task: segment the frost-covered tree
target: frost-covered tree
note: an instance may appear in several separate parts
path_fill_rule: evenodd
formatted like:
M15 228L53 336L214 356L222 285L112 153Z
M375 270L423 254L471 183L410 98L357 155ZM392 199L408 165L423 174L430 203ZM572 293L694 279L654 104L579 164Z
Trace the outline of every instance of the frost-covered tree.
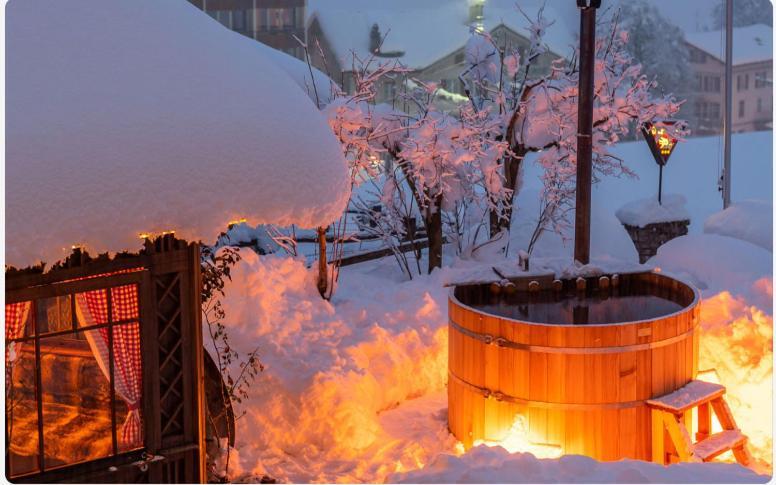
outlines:
M572 209L576 169L576 141L578 68L575 54L568 63L561 60L555 62L549 74L538 79L531 79L532 65L546 49L542 39L551 22L544 17L541 8L536 18L530 20L531 44L522 59L512 46L500 46L486 33L473 32L473 37L467 46L467 69L461 76L473 111L486 113L489 118L497 121L488 135L494 139L508 141L508 147L498 161L499 178L491 181L488 196L491 209L491 237L510 228L514 197L520 186L520 172L525 157L530 153L539 153L536 160L544 169L544 187L541 214L536 233L551 229L562 233L568 223L563 216ZM628 34L622 31L615 16L601 19L596 44L593 140L594 176L631 174L626 164L608 149L643 122L670 117L679 110L680 104L670 95L655 94L657 82L643 73L642 68L627 51Z
M683 94L687 93L692 78L689 66L689 53L685 44L683 31L662 14L662 10L645 0L633 0L622 3L620 11L620 27L628 33L628 41L623 45L634 61L642 65L642 74L657 81L659 90L666 93Z
M733 0L733 23L734 27L740 27L758 24L773 25L773 6L770 0ZM726 18L725 1L721 0L716 3L712 15L713 22L712 29L717 30L724 29L726 24Z
M386 124L392 123L405 129L396 132L397 136L383 138L383 144L396 161L396 165L410 189L420 211L428 238L428 272L442 265L443 228L443 212L455 212L461 202L475 200L484 192L477 189L487 182L485 174L492 173L496 159L500 159L507 144L486 135L493 129L490 118L471 112L461 112L458 117L437 110L434 104L437 86L414 80L418 88L404 95L415 107L412 114L386 113L383 119Z

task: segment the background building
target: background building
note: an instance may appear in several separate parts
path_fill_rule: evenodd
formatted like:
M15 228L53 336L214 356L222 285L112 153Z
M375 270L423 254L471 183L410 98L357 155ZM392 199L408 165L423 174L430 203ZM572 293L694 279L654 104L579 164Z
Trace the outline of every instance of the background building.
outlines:
M407 77L438 84L437 102L444 109L465 101L463 88L458 76L465 70L464 51L473 27L490 33L498 45L517 48L524 60L530 42L529 23L526 16L535 20L541 3L520 2L525 15L516 9L513 1L455 0L430 0L423 2L400 1L381 4L356 0L311 0L308 4L308 19L306 25L306 35L313 65L328 74L348 92L353 91L353 55L365 61L374 51L378 61L386 62L395 59L411 71ZM553 59L566 57L573 52L575 41L574 29L567 26L562 15L549 6L545 6L544 17L555 22L547 28L544 42L549 48L532 67L532 77L546 74ZM384 80L378 88L377 102L393 102L399 89L404 89L401 80Z
M245 35L300 59L304 57L303 49L294 37L304 41L305 0L188 0L193 4L230 29Z
M773 94L772 77L772 26L758 24L734 29L733 44L733 75L732 132L741 132L772 129ZM686 43L690 53L689 59L693 80L691 92L680 116L688 120L694 135L705 135L721 133L724 110L724 32L720 31L686 34Z

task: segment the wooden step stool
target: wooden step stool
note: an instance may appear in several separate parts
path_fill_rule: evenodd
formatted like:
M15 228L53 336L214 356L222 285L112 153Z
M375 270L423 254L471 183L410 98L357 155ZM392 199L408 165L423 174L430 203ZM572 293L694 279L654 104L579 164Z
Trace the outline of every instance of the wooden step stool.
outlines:
M747 438L738 428L727 404L723 397L726 391L725 386L697 380L693 380L683 387L669 394L647 401L647 405L651 408L652 420L652 461L661 464L668 464L674 461L704 462L710 461L725 451L732 450L737 462L748 467L752 459L746 447ZM695 443L691 440L686 423L690 411L697 406L698 412L698 429ZM711 408L714 412L723 428L722 432L711 434Z

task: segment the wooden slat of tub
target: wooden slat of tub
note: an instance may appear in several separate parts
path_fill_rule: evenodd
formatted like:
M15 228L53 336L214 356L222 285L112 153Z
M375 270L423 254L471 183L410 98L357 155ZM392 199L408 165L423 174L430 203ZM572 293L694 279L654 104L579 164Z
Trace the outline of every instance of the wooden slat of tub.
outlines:
M612 403L621 401L619 389L620 377L619 378L620 359L623 354L617 353L615 354L600 354L602 365L602 402ZM619 428L619 416L616 410L603 410L601 414L601 428L602 438L601 457L605 460L617 460ZM620 345L620 333L618 327L609 327L602 335L602 345L611 347Z
M680 348L684 348L680 341L663 347L665 350L665 380L666 392L672 392L683 385L682 378L684 363L678 360L681 356ZM678 335L678 329L683 326L682 320L686 318L686 314L680 314L663 320L664 332L664 338L671 338Z
M500 368L500 356L502 349L496 345L479 345L484 348L484 358L483 362L484 370L484 387L494 391L500 390L500 383L501 379ZM488 399L484 401L484 435L486 440L498 440L502 438L503 425L500 419L500 413L501 403L493 399ZM500 335L500 318L493 316L486 316L482 318L482 332L495 337Z
M498 389L506 395L517 396L517 385L516 381L520 372L519 361L519 357L516 350L508 348L500 348L498 353L499 363L499 378ZM506 431L511 428L514 418L514 406L509 404L505 404L499 407L499 421ZM500 318L499 323L499 335L504 338L511 341L513 338L513 331L514 325Z
M650 397L655 397L660 396L666 393L666 365L665 361L666 351L666 347L652 348L651 355L651 388ZM652 341L655 342L664 339L664 327L659 321L652 324Z
M564 402L566 394L566 382L565 378L566 368L566 356L562 354L554 353L547 355L548 380L547 385L547 398L549 402ZM547 439L548 443L563 447L565 444L565 435L566 417L564 411L556 410L547 410ZM558 326L548 327L548 345L554 347L562 347L566 346L565 329Z
M620 401L632 401L638 399L641 382L645 380L649 383L647 377L652 377L644 372L646 367L642 356L647 352L627 352L620 354L618 370L618 392ZM634 420L636 416L635 409L622 409L617 412L618 423L617 438L618 456L635 457L635 431ZM632 345L637 342L638 326L634 325L619 326L620 345Z
M586 380L583 355L566 354L566 394L564 402L577 403L584 403ZM566 415L565 454L584 453L582 437L584 432L583 420L585 416L583 411L568 411ZM584 345L584 336L583 329L570 329L566 336L568 347L579 347Z
M585 359L585 372L590 378L587 383L586 392L587 399L583 402L596 403L603 403L603 360L601 354L586 354ZM601 459L603 446L602 439L602 413L600 409L595 409L588 412L585 421L585 434L590 437L587 451L597 459ZM589 348L598 348L603 347L604 335L612 331L612 327L598 326L586 327L585 338L585 346Z
M528 398L533 401L547 402L547 387L548 383L547 366L547 354L542 352L530 352L529 357L529 362L530 376L528 386ZM532 441L539 443L547 443L547 410L542 408L534 407L529 407L529 436ZM548 346L548 326L536 325L531 325L529 332L530 341L536 345Z
M467 363L470 379L467 381L477 386L484 387L486 367L485 369L486 345L479 341L471 338L465 338L466 345L472 348L472 358ZM485 399L483 395L472 391L472 414L473 418L472 431L474 439L484 438L485 422ZM484 319L481 315L471 313L469 328L478 333L484 333L485 328Z

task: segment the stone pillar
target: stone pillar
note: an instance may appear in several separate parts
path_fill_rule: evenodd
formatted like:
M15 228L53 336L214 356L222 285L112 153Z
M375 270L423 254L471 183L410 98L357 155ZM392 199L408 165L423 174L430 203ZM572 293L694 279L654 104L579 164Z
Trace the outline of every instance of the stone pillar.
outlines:
M677 221L652 223L642 227L633 226L628 224L623 224L634 243L639 255L639 262L643 264L650 258L656 254L659 247L670 240L687 234L690 220L681 220Z

